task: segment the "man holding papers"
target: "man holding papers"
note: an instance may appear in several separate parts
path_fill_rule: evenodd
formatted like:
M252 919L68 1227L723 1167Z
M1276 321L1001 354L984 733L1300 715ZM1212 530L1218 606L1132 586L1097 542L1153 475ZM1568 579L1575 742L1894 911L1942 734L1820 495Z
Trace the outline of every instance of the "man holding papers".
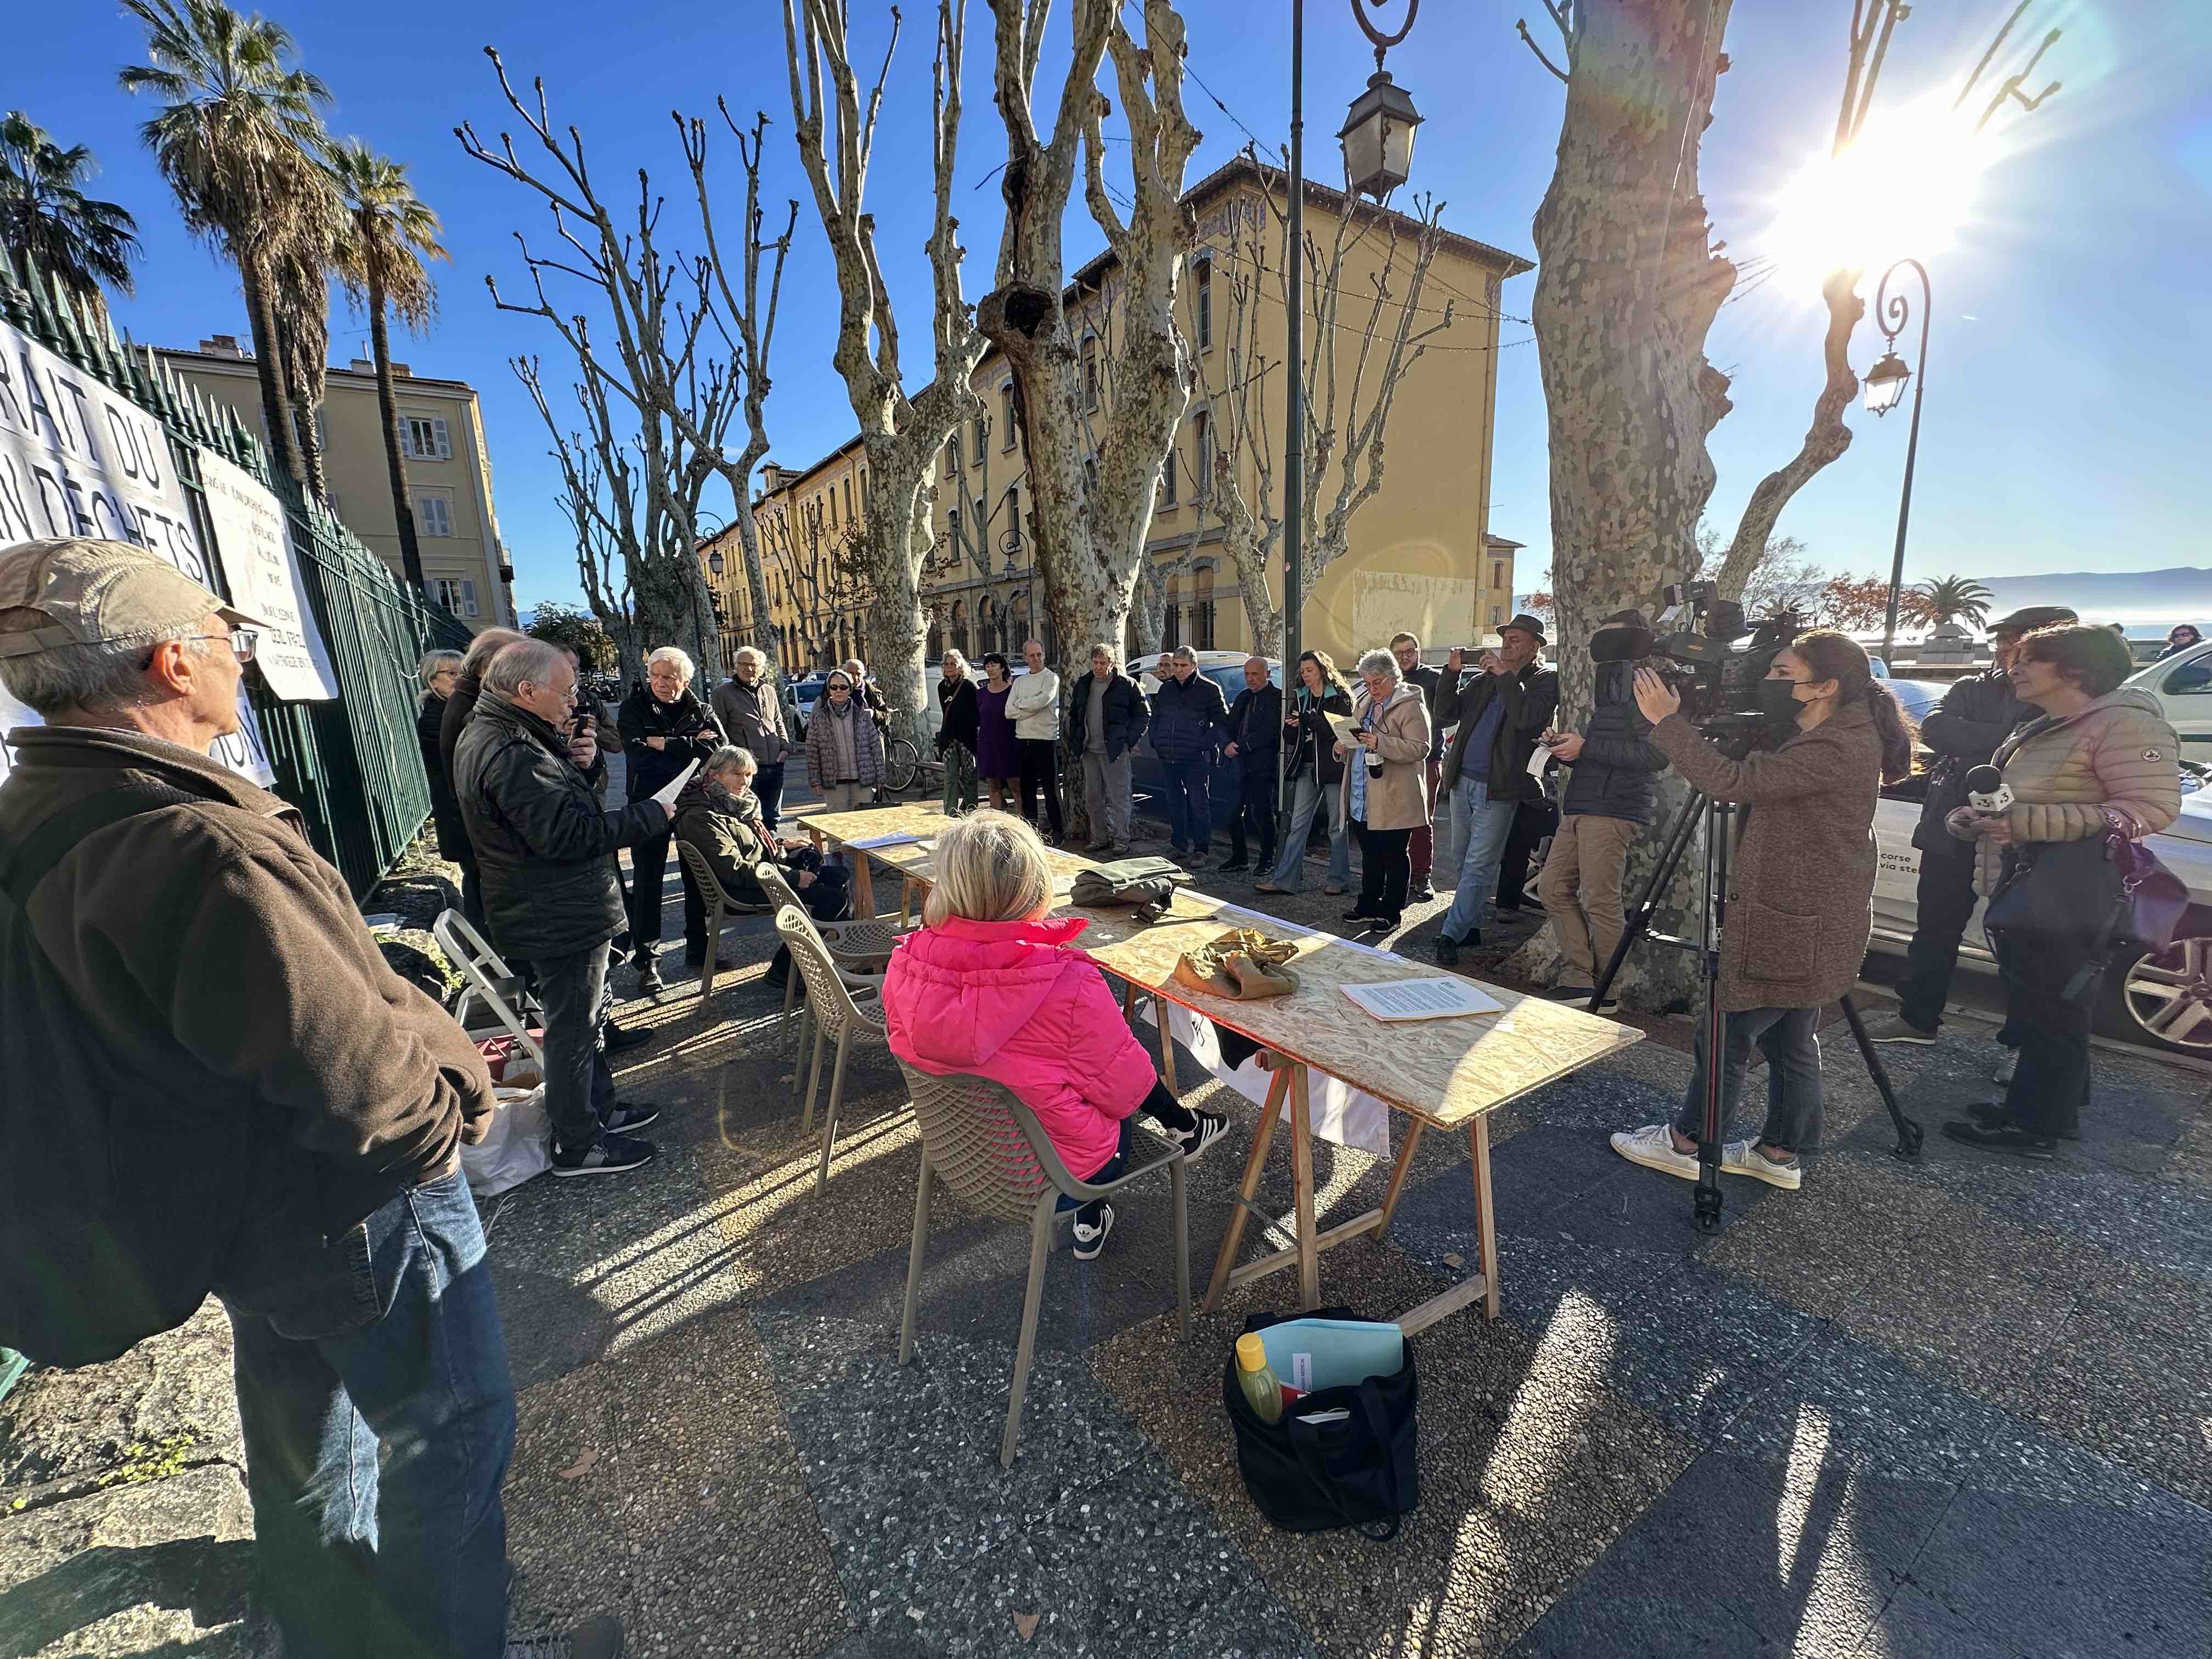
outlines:
M617 1103L599 1037L610 941L629 925L614 854L618 848L666 836L672 814L653 794L616 810L605 810L585 774L596 757L596 736L588 728L572 740L562 733L575 685L576 666L562 647L527 638L502 648L483 675L483 696L457 744L454 787L478 863L493 942L511 963L526 964L544 1008L546 1104L554 1130L553 1173L559 1177L615 1173L636 1168L654 1156L652 1144L621 1133L651 1122L658 1109L641 1103Z

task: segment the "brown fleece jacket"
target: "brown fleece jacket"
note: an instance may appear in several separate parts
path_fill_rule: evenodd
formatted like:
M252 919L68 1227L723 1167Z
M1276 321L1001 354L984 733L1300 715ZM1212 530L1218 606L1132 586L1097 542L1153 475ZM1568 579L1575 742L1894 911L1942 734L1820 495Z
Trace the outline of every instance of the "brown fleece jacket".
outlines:
M58 989L89 1020L106 1048L103 1075L38 1080L58 1103L118 1090L236 1112L266 1125L307 1157L325 1233L342 1231L399 1192L453 1170L461 1141L482 1139L495 1104L483 1060L447 1012L387 966L339 873L312 848L296 810L204 756L160 739L119 730L45 727L11 732L16 765L0 788L0 834L17 842L52 814L137 772L202 798L143 813L90 834L62 857L33 893L27 915L38 950L12 954L0 993L0 1021L33 1021Z

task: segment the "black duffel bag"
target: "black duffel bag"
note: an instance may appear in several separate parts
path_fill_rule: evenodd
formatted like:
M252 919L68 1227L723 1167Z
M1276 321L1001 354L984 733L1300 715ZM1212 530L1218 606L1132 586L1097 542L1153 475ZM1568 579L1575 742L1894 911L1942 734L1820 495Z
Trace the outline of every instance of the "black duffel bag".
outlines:
M1318 1389L1300 1397L1272 1425L1261 1419L1242 1393L1233 1346L1224 1373L1224 1404L1235 1433L1240 1473L1254 1504L1276 1527L1306 1533L1354 1525L1375 1542L1395 1537L1403 1516L1418 1507L1417 1379L1413 1341L1404 1342L1402 1364L1395 1373L1370 1376L1357 1384ZM1310 1313L1253 1316L1244 1324L1248 1333L1298 1318L1358 1320L1360 1316L1346 1308L1322 1308ZM1347 1414L1332 1422L1316 1424L1300 1419L1340 1410Z

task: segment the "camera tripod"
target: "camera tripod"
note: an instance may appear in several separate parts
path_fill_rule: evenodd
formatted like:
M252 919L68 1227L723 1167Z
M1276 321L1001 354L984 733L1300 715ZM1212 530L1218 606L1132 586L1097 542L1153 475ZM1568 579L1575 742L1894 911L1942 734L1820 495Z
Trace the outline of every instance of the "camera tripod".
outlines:
M1626 920L1621 936L1597 981L1587 1008L1597 1012L1629 950L1639 938L1697 954L1704 987L1701 1020L1705 1097L1698 1147L1699 1170L1694 1196L1694 1221L1702 1231L1717 1231L1723 1203L1719 1178L1722 1148L1725 1018L1719 1006L1720 962L1736 805L1693 791L1667 829L1659 856ZM1650 919L1679 866L1701 818L1705 827L1705 863L1700 884L1698 938L1692 939L1650 932ZM1838 1000L1867 1068L1897 1131L1896 1157L1916 1159L1921 1153L1923 1133L1919 1123L1903 1115L1889 1079L1848 992Z

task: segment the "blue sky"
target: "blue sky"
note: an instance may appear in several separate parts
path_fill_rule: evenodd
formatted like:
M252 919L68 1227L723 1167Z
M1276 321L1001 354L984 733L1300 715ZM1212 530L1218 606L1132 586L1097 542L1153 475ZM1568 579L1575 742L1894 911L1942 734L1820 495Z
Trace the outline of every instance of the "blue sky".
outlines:
M2212 17L2197 0L2040 0L2030 16L2067 28L2043 65L2065 88L2014 131L1954 244L1930 260L1937 293L1907 576L2208 566L2207 362L2212 361ZM519 280L514 230L543 243L550 228L533 199L463 154L450 129L465 118L488 136L512 125L481 48L497 45L518 81L545 76L556 121L580 125L609 194L645 164L681 212L685 180L669 111L769 110L769 199L803 198L775 349L769 419L777 459L804 465L850 434L850 412L829 364L836 301L827 255L792 147L779 4L608 6L576 0L458 0L401 9L328 0L273 0L337 100L331 125L410 163L419 191L442 214L453 263L438 269L443 310L429 335L394 343L418 371L471 380L483 397L502 528L517 556L519 604L578 597L573 558L540 427L506 362L515 353L558 350L541 323L492 311L482 279ZM64 0L14 17L0 94L69 143L89 143L106 166L97 190L137 213L148 249L138 295L117 311L138 341L188 346L210 332L247 332L234 275L186 235L136 135L147 110L115 87L115 70L141 52L139 27L102 0ZM1390 66L1425 112L1414 182L1446 199L1450 227L1522 253L1551 170L1564 91L1515 38L1516 3L1431 4ZM1842 0L1736 0L1703 180L1717 233L1738 256L1760 251L1786 187L1832 129L1848 9ZM1776 279L1722 313L1709 351L1735 378L1735 408L1711 442L1721 477L1712 517L1729 528L1757 478L1795 451L1819 386L1820 314L1812 286ZM1206 133L1193 180L1257 135L1278 142L1287 124L1288 6L1281 0L1187 0L1191 66L1230 112L1191 83L1191 114ZM929 14L925 0L910 0L869 193L912 351L926 340ZM1879 423L1854 410L1855 446L1796 499L1781 524L1831 570L1887 567L1905 437L1903 413ZM1548 561L1548 486L1538 362L1526 324L1504 325L1492 526L1528 545L1519 586ZM969 299L989 288L1001 204L991 173L1004 145L988 98L989 10L969 0L967 120L958 173ZM1919 3L1893 47L1885 105L1950 83L2007 7L1996 0ZM1334 131L1370 66L1346 0L1310 0L1306 58L1310 168L1334 167ZM879 55L889 8L856 0L865 62ZM333 317L333 357L366 355L366 326L341 309ZM1073 265L1097 246L1079 201L1067 241ZM1507 284L1508 314L1527 317L1534 275ZM725 138L722 198L734 216L739 176ZM1862 371L1879 352L1870 323L1853 348Z

